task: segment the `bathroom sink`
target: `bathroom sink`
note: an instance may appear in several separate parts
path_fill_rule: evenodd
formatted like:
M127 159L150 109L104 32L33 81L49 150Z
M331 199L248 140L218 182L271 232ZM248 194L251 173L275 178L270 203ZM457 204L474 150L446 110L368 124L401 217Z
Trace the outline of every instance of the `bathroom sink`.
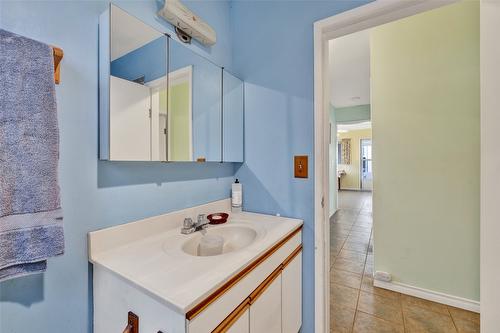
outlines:
M240 250L252 244L256 239L258 235L257 230L250 226L238 225L228 225L224 226L212 227L206 229L206 235L210 235L221 236L224 241L222 252L220 255ZM182 251L187 254L194 256L200 256L198 248L201 240L204 235L200 232L196 232L196 234L182 244Z

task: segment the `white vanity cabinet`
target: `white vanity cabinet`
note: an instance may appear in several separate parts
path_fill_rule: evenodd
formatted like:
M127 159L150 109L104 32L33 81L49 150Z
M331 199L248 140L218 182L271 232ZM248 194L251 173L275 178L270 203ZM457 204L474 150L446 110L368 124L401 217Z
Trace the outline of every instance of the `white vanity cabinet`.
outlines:
M213 332L246 333L258 332L275 333L296 333L300 330L301 324L302 308L302 280L301 276L302 272L302 259L300 247L278 268L259 285L250 296L219 325ZM190 330L189 333L198 333L198 331Z
M227 226L215 227L230 231L236 228L254 228L259 235L254 244L241 251L235 251L225 255L201 258L185 253L181 246L198 235L181 235L178 227L158 233L159 224L167 217L155 217L147 220L93 232L89 236L90 259L93 264L94 333L122 332L128 324L128 319L138 317L136 333L298 333L302 323L302 221L298 220L244 212L234 216ZM210 211L224 211L223 207L211 204ZM186 210L173 216L178 220L178 216L189 216L191 211Z
M249 326L250 318L250 311L248 307L242 312L242 313L240 317L231 325L228 328L226 332L229 333L249 333L250 331L250 324Z
M302 256L301 231L298 229L284 240L273 247L241 273L235 277L208 297L209 303L202 303L187 313L187 333L204 333L211 332L220 333L224 332L275 333L289 332L297 333L301 326L302 308L302 276ZM295 302L287 305L283 302Z
M282 309L282 292L288 292L285 290L282 291L282 285L281 276L279 276L269 284L259 297L252 301L250 308L250 323L249 321L250 332L257 332L278 333L282 333L282 317L281 313Z
M281 279L282 289L281 299L282 307L282 333L295 333L299 331L302 323L302 256L297 254L283 269Z

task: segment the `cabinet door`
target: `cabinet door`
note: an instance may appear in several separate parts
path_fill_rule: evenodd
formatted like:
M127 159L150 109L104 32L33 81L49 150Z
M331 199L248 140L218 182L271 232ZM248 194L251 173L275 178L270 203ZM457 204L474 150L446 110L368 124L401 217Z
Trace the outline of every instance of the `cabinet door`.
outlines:
M250 333L281 333L282 326L281 313L281 276L278 276L250 306Z
M283 333L297 333L301 327L302 321L302 251L295 258L286 265L282 272L282 317Z
M248 333L250 332L249 321L250 311L248 307L238 319L238 320L233 323L227 330L226 332L229 333Z

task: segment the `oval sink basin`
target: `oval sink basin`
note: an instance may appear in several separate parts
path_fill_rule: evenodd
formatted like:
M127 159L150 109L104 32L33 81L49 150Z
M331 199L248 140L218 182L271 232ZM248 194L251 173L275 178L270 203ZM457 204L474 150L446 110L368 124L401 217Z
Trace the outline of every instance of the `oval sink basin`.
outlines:
M219 255L236 251L245 248L254 242L257 237L257 231L253 228L249 226L235 225L226 225L228 226L213 227L206 229L206 235L214 235L221 236L224 241L222 251ZM194 256L200 256L199 245L201 240L204 235L200 232L196 232L196 234L182 245L182 251L187 254Z

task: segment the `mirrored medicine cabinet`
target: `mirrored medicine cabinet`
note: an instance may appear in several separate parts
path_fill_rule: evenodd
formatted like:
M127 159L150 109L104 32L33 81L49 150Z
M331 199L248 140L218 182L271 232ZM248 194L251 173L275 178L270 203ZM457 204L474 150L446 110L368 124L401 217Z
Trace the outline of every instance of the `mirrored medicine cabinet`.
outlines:
M101 15L99 25L99 129L100 160L119 161L200 162L243 162L243 118L244 114L243 81L222 68L194 52L183 44L158 31L112 3L107 11Z

